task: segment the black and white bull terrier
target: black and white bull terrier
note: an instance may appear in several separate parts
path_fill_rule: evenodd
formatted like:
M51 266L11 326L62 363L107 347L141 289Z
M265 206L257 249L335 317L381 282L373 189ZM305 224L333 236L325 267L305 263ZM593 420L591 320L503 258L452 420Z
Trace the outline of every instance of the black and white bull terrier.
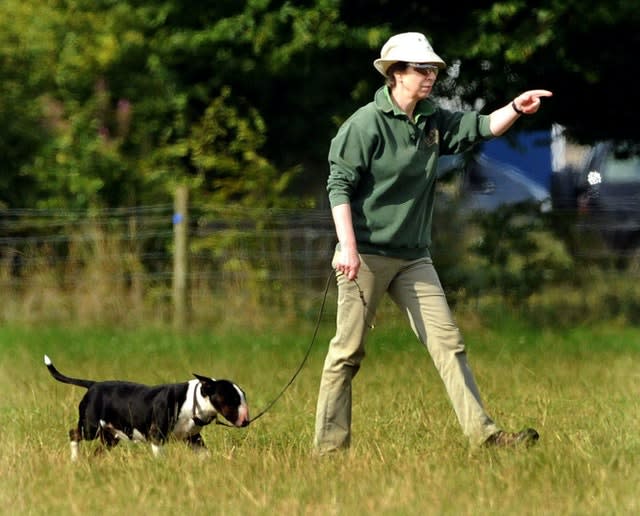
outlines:
M58 381L86 388L87 392L79 403L79 418L77 426L70 430L71 461L77 460L80 441L98 439L107 448L112 448L121 440L150 441L154 456L159 456L162 446L170 437L187 442L195 450L206 448L200 433L203 427L213 422L219 414L236 427L246 427L250 421L245 392L229 380L218 380L195 374L196 379L181 383L151 386L123 381L96 381L67 377L57 370L49 357L45 354L44 362L52 376Z

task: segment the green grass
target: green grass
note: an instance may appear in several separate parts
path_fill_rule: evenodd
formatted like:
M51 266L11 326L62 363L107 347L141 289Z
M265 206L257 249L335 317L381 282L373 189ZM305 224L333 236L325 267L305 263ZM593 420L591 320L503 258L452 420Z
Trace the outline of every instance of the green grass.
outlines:
M328 316L306 366L293 385L268 413L245 430L211 426L203 431L210 453L197 456L177 442L166 446L163 458L154 460L147 445L119 446L110 453L94 456L95 443L84 443L79 463L69 463L68 430L73 426L82 389L54 382L41 361L46 352L63 373L94 379L121 378L151 383L187 380L191 372L234 379L246 389L254 415L270 401L294 373L313 333L310 324L275 333L197 333L180 336L159 330L86 329L1 327L0 331L0 513L5 514L277 514L386 514L390 515L437 514L634 514L640 512L640 440L637 423L640 412L640 329L602 326L556 332L507 321L489 327L467 320L461 320L471 363L490 413L508 430L533 425L541 432L541 442L531 450L471 450L462 436L439 379L428 357L405 327L390 319L381 321L370 337L363 367L354 384L353 446L348 453L316 459L311 452L316 397L322 361L333 324Z

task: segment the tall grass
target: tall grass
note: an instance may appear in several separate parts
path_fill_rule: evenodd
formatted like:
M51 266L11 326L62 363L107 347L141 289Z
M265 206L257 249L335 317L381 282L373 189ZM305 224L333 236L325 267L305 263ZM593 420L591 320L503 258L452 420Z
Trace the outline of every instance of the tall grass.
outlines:
M0 246L0 323L101 325L169 327L175 316L172 293L173 257L171 214L161 207L135 210L118 209L82 215L43 211L19 216L19 222ZM455 202L446 202L437 209L433 251L450 303L459 311L490 314L508 307L541 324L567 326L613 318L632 324L640 324L640 293L637 260L614 255L594 234L586 238L568 217L558 228L557 220L533 217L526 206L512 207L471 220L461 216ZM190 237L187 300L190 327L249 326L255 333L274 325L288 325L301 317L314 318L329 271L335 235L329 214L323 210L252 210L230 206L195 208L194 220L199 220Z
M170 326L175 313L172 291L175 243L171 239L171 215L125 218L107 213L101 217L55 223L47 220L44 229L27 217L19 229L29 236L7 237L0 245L0 322L65 324L70 321L84 325L109 324L133 326L145 325ZM318 291L330 271L330 259L335 241L334 232L326 223L327 213L261 210L254 215L243 209L229 208L221 213L214 211L200 216L190 238L188 262L180 265L187 275L187 310L191 325L208 326L221 323L242 313L245 325L258 326L266 320L265 314L291 319L316 308Z
M491 326L467 319L460 322L466 337L471 362L490 413L508 430L533 425L543 436L535 448L517 451L470 449L463 437L429 358L405 327L389 317L372 332L362 370L354 383L354 442L350 452L316 459L311 452L315 402L320 371L332 324L325 321L303 373L268 414L244 430L212 426L203 431L210 452L197 456L176 442L166 446L163 458L154 460L147 445L120 446L108 454L94 455L95 443L84 443L79 463L70 464L67 431L73 426L82 389L54 382L42 364L42 354L49 354L61 371L81 377L130 379L150 383L186 380L192 372L234 379L246 389L254 413L266 405L287 381L304 354L313 328L303 324L278 333L202 332L181 335L153 330L0 327L0 514L48 514L323 514L634 514L640 512L640 438L638 434L640 331L634 328L600 326L556 332L503 319Z

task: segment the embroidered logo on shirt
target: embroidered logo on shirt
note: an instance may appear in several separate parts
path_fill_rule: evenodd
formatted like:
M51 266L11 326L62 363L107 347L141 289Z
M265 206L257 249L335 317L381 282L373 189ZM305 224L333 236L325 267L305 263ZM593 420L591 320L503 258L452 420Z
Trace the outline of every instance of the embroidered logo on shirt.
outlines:
M429 147L431 146L438 145L439 141L439 133L437 129L435 128L431 128L427 134L424 137L423 141L425 145Z

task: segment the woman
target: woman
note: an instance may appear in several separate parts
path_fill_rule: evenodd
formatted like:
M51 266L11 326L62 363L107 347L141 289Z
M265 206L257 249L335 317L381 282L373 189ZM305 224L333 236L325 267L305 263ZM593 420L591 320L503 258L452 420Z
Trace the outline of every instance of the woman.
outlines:
M445 67L444 61L435 53L424 35L412 32L395 35L386 42L373 66L386 78L386 84L376 92L374 101L360 108L342 125L331 143L329 154L330 172L327 186L338 242L333 261L338 283L337 335L331 340L323 368L316 413L315 449L320 454L349 447L351 437L351 383L365 354L364 345L368 329L383 295L387 293L406 314L414 332L430 353L443 381L464 434L475 445L511 446L533 444L539 437L534 428L511 434L499 428L485 411L472 373L468 365L463 340L454 321L430 256L431 230L438 155L464 152L476 143L505 133L520 116L536 113L543 98L553 95L547 90L533 90L522 93L507 105L487 115L471 112L451 112L441 109L429 98L439 71Z

